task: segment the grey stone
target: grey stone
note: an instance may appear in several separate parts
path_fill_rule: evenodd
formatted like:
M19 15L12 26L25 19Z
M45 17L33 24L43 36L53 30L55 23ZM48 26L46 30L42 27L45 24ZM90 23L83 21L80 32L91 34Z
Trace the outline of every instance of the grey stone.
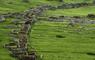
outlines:
M0 16L0 23L5 22L5 18L2 16Z
M16 20L12 20L11 23L16 24L17 24L21 21L18 19L14 19Z
M90 18L95 18L95 14L88 14L87 17Z
M48 21L59 22L64 22L65 16L61 16L55 17L51 16L53 17L49 17L48 20Z

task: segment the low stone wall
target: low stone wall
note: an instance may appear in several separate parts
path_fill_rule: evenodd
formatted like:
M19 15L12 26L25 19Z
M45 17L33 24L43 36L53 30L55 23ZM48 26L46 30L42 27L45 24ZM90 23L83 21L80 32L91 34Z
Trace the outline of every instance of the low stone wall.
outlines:
M40 20L44 20L43 19L47 21L54 22L67 22L69 24L67 25L75 26L77 24L82 25L95 24L95 20L92 19L88 17L89 13L88 15L83 17L79 16L71 16L73 17L67 16L54 16L48 17L40 18ZM91 15L92 17L94 16L92 15ZM94 17L94 19L95 19L95 18Z
M65 9L76 8L88 6L91 6L95 5L95 4L91 3L65 3L59 6L57 6L57 9Z
M10 18L8 17L14 18L23 19L23 23L20 23L21 27L19 31L17 32L13 31L13 34L17 36L15 40L13 41L15 42L10 42L10 43L5 45L5 47L9 49L12 53L12 56L16 57L21 60L36 60L37 56L35 51L30 52L28 49L28 45L27 42L29 41L28 38L30 34L32 28L34 24L38 21L37 18L42 15L42 13L46 10L50 9L51 10L56 9L56 8L49 5L41 5L43 6L39 6L36 8L28 9L27 11L20 13L13 13L3 14L2 16L6 18ZM61 16L57 17L49 17L48 20L50 21L54 21L59 22L57 21L61 22L59 21L63 22L66 18L67 19L71 22L69 24L73 25L73 24L77 23L81 23L84 21L79 17L70 17L64 16ZM91 4L70 4L72 5L68 4L66 6L66 4L62 7L65 8L74 8L84 6L93 5ZM56 7L59 9L60 7L61 6ZM17 25L19 25L18 22ZM3 19L2 17L1 19ZM69 20L70 19L72 20Z
M30 34L32 28L35 23L36 21L37 23L37 17L41 15L45 10L50 9L50 6L48 5L44 5L40 6L36 7L38 8L33 8L26 11L22 13L18 13L6 14L2 15L6 18L10 17L14 17L18 18L15 16L20 16L20 18L22 18L24 22L20 24L21 26L20 30L18 32L14 32L17 30L11 32L15 35L17 35L16 40L15 38L14 42L10 42L9 44L5 44L5 48L9 49L12 53L12 56L15 57L16 57L21 60L36 60L37 56L35 51L30 52L28 49L28 45L27 42L29 41L28 38ZM19 25L18 23L17 25Z

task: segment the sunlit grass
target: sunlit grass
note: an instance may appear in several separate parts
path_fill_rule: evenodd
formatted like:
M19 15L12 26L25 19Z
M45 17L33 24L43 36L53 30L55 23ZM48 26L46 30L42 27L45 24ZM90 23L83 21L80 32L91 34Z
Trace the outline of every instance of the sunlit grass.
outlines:
M63 15L68 16L85 16L89 14L95 14L95 6L87 6L89 7L84 7L72 9L59 9L52 11L54 10L50 10L44 13L45 16L59 16Z

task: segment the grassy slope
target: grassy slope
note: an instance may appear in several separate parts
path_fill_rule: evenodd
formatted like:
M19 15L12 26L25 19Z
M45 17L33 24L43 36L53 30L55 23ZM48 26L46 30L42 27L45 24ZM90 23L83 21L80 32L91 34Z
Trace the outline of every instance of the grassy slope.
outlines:
M95 39L92 39L86 37L91 37L92 34L94 37L94 33L92 31L87 34L88 30L87 32L81 32L81 35L80 35L76 33L70 34L67 30L69 29L67 29L64 31L63 32L64 26L62 22L62 24L60 23L55 23L45 22L41 22L41 24L38 23L40 22L38 22L35 27L33 33L32 31L33 35L31 34L32 35L31 40L32 41L31 44L31 46L35 47L38 51L56 51L53 53L43 52L38 52L39 54L43 54L44 56L43 60L45 59L46 60L61 60L65 59L66 60L71 60L69 59L73 60L75 60L73 59L78 60L79 57L79 60L88 60L86 59L90 60L94 58L93 56L89 56L84 54L84 55L75 53L71 53L75 51L77 52L81 52L85 51L87 52L92 51L93 53L94 49L94 43L95 42L91 41ZM53 2L53 6L54 5L60 4L60 3L52 1L52 2L51 2L44 0L31 0L31 2L29 3L22 3L22 1L20 0L0 0L0 13L16 12L17 12L23 11L29 8L30 7L35 7L36 5L43 4L51 4L51 6ZM7 34L12 30L10 29L3 28L5 27L3 26L10 25L10 19L4 23L0 23L0 60L15 60L15 59L9 56L9 51L4 48L3 47L4 44L9 42L10 40L10 36ZM63 39L64 38L60 39L55 37L56 34L63 35L67 37ZM65 0L65 2L83 2L83 0ZM53 13L56 15L59 15L59 13L62 14L59 12L63 12L63 10L60 10L56 11L56 13L52 12ZM65 15L72 15L70 11L68 14L68 10L66 10ZM75 16L76 15L80 15L81 10L79 7L79 12L76 12ZM88 8L86 13L84 8L84 10L83 15L87 14L89 11L89 10ZM64 51L64 53L62 52L63 53L59 52L61 53L55 52L57 51ZM75 10L71 9L72 12L73 10L73 12L77 10L76 8ZM93 13L93 6L92 8L91 6L92 10L91 12ZM86 42L90 42L93 44L89 44ZM81 39L76 39L79 38L82 37ZM52 58L52 57L56 57L57 58ZM79 46L80 50L78 48ZM85 40L87 39L87 41ZM10 3L12 4L9 4ZM49 14L50 16L50 13ZM66 31L68 32L65 32ZM64 47L66 48L63 48ZM66 58L63 58L64 57Z
M32 2L28 3L24 3L20 0L0 0L0 14L4 13L13 12L19 12L24 11L30 8L31 7L37 7L35 6L42 4L46 4L44 3L48 4L55 3L52 5L56 5L60 3L54 1L52 2L51 3L45 0L29 0ZM6 22L2 23L0 23L0 60L16 60L14 58L10 57L9 53L10 55L10 53L7 49L3 48L4 44L9 43L11 38L9 34L10 33L12 29L3 28L6 27L4 26L11 25L10 23L11 21L10 20L12 19L7 19ZM13 18L12 20L14 20Z
M50 10L44 13L45 16L59 16L63 15L68 16L86 16L88 14L95 14L95 6L87 6L89 7L84 7L73 9L58 9L54 11Z
M95 53L94 50L95 52L95 47L94 49L95 44L93 43L95 43L94 39L95 40L94 34L95 36L95 31L93 30L86 30L84 29L94 28L95 26L95 25L89 25L84 27L86 28L81 29L81 26L72 27L68 27L67 29L66 25L67 27L67 23L62 23L62 22L60 23L56 22L58 23L52 22L43 21L36 23L36 24L33 29L31 35L31 39L30 43L32 47L33 48L34 48L39 52L36 52L42 56L42 58L40 59L45 60L94 60L95 58L94 56L88 55L86 54L90 52L91 53ZM95 13L95 6L90 6L88 7L84 7L72 9L63 9L65 10L60 9L53 11L54 10L50 11L52 10L46 12L45 14L44 12L44 16L58 16L62 15L71 16L84 16L90 13ZM57 38L56 35L61 35L65 37L66 38ZM81 3L84 0L80 0ZM67 0L69 1L65 1L68 2L71 0ZM81 30L80 32L77 30ZM72 1L71 2L73 2L73 1L75 2L74 0Z
M81 2L79 3L84 2L90 2L90 3L94 0L65 0L65 2L70 3L78 3Z
M9 43L10 39L11 39L9 33L10 33L12 29L6 28L4 28L8 25L11 25L9 21L11 20L8 20L10 19L6 20L6 22L2 23L0 23L0 60L16 60L14 58L10 57L9 53L10 55L10 52L9 51L4 48L3 49L4 44Z
M37 53L43 56L42 59L43 60L91 60L95 59L95 57L93 56L92 56L85 54L90 52L92 53L95 53L94 50L95 52L95 36L94 38L95 34L95 30L86 30L80 28L81 26L72 27L68 27L67 29L66 25L67 27L67 23L63 22L65 23L60 22L62 23L58 22L60 23L42 21L37 23L36 24L33 29L31 35L31 40L30 42L32 43L30 43L32 47L33 48L34 48L38 51ZM90 28L95 27L95 25L88 25L90 26L85 26L85 29L86 29ZM60 35L64 37L65 38L57 38L56 35ZM76 31L78 30L82 30L80 32Z
M0 13L13 12L17 12L24 11L32 7L36 7L38 5L47 4L55 5L59 4L59 2L55 2L55 1L50 2L45 0L30 0L30 2L29 3L25 3L21 1L23 0L6 0L8 1L4 0L1 0L0 3ZM3 2L3 3L2 4L2 2ZM54 4L52 4L52 3L53 3Z
M23 3L22 0L0 0L0 13L13 12L23 11L31 7L34 7L41 4L47 4L56 5L61 4L61 3L53 1L50 1L50 2L46 0L30 0L30 3ZM67 3L71 3L84 2L85 0L64 0L66 4ZM92 0L86 0L88 2L92 2Z

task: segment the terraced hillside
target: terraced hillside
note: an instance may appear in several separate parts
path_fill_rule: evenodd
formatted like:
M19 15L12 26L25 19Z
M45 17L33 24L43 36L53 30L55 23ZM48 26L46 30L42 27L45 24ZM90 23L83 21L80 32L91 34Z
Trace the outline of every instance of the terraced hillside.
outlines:
M48 10L46 9L43 14L40 14L40 16L37 16L34 14L35 15L37 20L35 24L33 26L30 33L29 32L30 36L29 35L27 43L28 49L28 51L32 51L33 53L35 52L37 57L34 59L39 60L94 60L95 58L95 38L95 6L92 2L94 1L92 0L64 0L64 2L53 1L43 0L30 0L28 3L21 0L1 0L0 3L0 16L1 14L0 21L0 60L18 60L18 58L13 56L16 54L14 54L10 51L6 47L5 45L11 42L18 43L13 41L15 40L18 41L17 37L19 36L19 32L23 25L24 25L24 22L28 22L23 20L25 20L23 16L27 11L30 12L31 12L31 8L34 9L36 9L38 6L49 5ZM66 8L66 9L62 7L60 10L59 8L57 7L67 3L68 4L86 3L90 3L90 5L88 4L87 6L81 5L81 7L71 8L72 7ZM9 14L16 13L17 13L16 17ZM1 16L8 14L10 15L11 16L3 17ZM12 47L15 48L14 43ZM27 17L31 19L33 18L31 17ZM39 11L34 11L35 13ZM20 56L19 54L19 57L22 57L22 55ZM25 56L22 60L24 60ZM27 55L28 54L24 55L27 56ZM26 23L25 24L29 24L27 23Z

